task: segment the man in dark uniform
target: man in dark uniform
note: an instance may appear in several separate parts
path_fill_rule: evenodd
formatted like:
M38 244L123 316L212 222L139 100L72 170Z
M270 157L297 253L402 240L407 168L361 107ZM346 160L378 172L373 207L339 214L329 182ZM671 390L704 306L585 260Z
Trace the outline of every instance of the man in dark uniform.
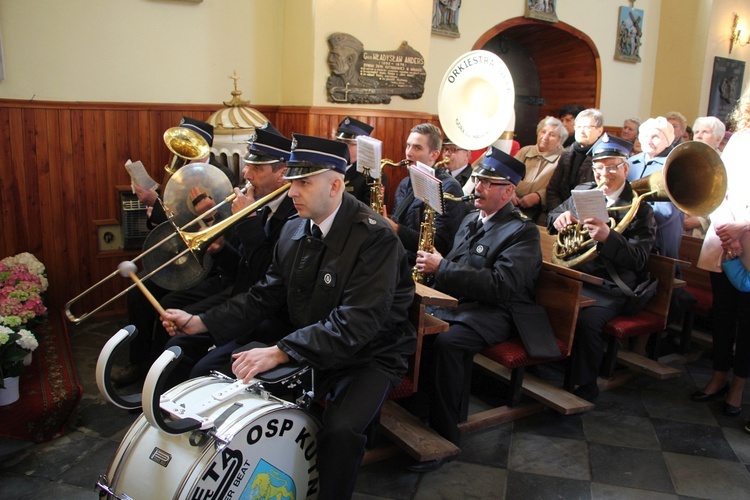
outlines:
M409 320L409 310L414 294L414 285L403 248L387 221L344 191L344 174L349 155L346 146L339 142L295 134L295 144L285 177L293 182L289 193L301 217L284 225L268 274L246 293L234 297L225 304L194 317L182 311L168 310L165 319L177 323L187 335L208 331L221 342L234 342L241 345L249 339L235 336L246 324L253 324L286 306L293 331L268 348L257 348L235 354L231 371L246 382L257 374L294 359L312 365L316 370L316 397L326 399L321 431L318 436L319 498L344 499L351 497L366 442L365 431L392 389L399 384L407 368L407 358L416 348L416 333ZM166 321L164 325L174 335L175 329Z
M420 226L424 219L425 205L421 199L415 198L411 179L408 175L399 184L394 197L394 207L391 217L391 222L406 250L411 264L415 261L419 243ZM406 158L411 165L420 162L433 168L441 153L442 133L437 126L427 123L423 123L412 128L406 144ZM449 252L459 225L466 213L466 205L462 202L446 201L444 213L436 215L434 226L435 233L434 244L438 251L445 254ZM434 176L442 182L443 192L459 197L464 196L461 186L445 168L437 168Z
M341 121L334 138L339 141L346 143L349 149L350 163L346 168L345 179L346 192L353 195L360 201L368 205L370 204L370 188L368 185L368 180L365 175L357 170L357 142L356 140L358 136L370 136L373 127L365 123L350 117L348 117Z
M443 141L443 154L444 158L450 158L445 167L458 182L463 187L472 175L472 169L470 161L471 151L461 148L446 137Z
M207 286L197 291L191 290L168 293L161 302L164 308L182 308L191 314L198 314L223 303L231 297L245 292L265 275L270 265L274 247L286 222L297 213L292 200L284 192L258 210L252 212L234 227L232 242L222 236L208 250L213 252L214 262L230 280L223 280L220 288L211 293L212 287ZM291 152L291 140L283 136L269 123L267 127L256 129L254 136L249 142L248 151L244 158L243 177L253 184L244 195L236 188L237 196L232 204L232 212L236 213L282 187L288 182L284 177ZM207 354L216 341L210 334L165 338L157 355L166 347L179 346L184 355L170 377L170 384L174 385L184 380L208 374L213 370L221 370L235 346L219 346ZM246 330L257 340L269 341L289 330L282 319L276 317L258 325L245 325ZM164 332L160 324L157 330Z
M649 255L655 243L656 227L653 209L648 203L641 203L633 219L621 233L614 231L606 222L593 217L584 219L582 224L596 244L596 258L578 267L579 271L604 278L603 285L594 285L584 282L583 294L596 300L595 305L583 308L579 312L572 353L573 383L579 386L573 393L582 398L593 402L599 394L597 379L603 357L603 328L606 323L621 313L627 300L625 293L617 286L607 266L614 270L621 280L632 290L645 279L645 269ZM575 189L582 190L600 189L605 196L607 206L630 206L635 195L626 179L630 168L627 160L633 146L627 141L605 133L591 148L595 181L580 185ZM567 225L579 221L572 196L548 215L547 226L551 233L562 231ZM626 215L624 210L610 212L617 224Z
M451 251L444 257L438 252L418 252L416 268L422 273L435 275L434 288L458 298L457 308L437 308L431 313L450 323L450 331L437 335L431 350L432 363L424 381L427 385L431 427L456 445L460 445L459 417L466 377L470 376L473 356L484 348L505 341L518 333L520 315L532 313L543 314L543 309L535 304L535 283L542 265L542 256L539 233L535 224L510 203L516 187L526 173L524 164L499 149L492 148L491 154L486 156L475 173L476 192L475 206L479 211L473 211L463 219ZM412 465L409 470L424 472L435 470L444 464L445 458Z

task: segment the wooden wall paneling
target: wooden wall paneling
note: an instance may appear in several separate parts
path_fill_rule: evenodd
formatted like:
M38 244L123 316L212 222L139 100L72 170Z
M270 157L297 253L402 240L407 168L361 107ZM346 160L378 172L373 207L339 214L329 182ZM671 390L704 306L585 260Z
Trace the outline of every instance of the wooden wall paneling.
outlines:
M73 267L77 271L66 277L66 292L82 288L83 277L89 274L89 268L88 259L82 259L82 255L88 255L87 241L85 229L87 219L80 212L81 198L78 193L83 191L80 186L79 175L74 158L73 113L69 110L60 110L59 115L59 154L56 163L51 163L52 172L58 175L58 184L55 191L62 200L63 214L62 225L63 237L66 243L63 256L69 267ZM63 297L64 301L70 297Z
M21 211L14 209L13 204L17 187L12 159L12 143L10 133L0 134L0 231L3 235L16 234L16 225ZM0 108L0 130L10 131L11 123L11 109ZM10 256L13 243L11 239L3 236L0 240L0 257Z
M39 186L40 170L40 156L46 161L46 151L39 151L37 140L40 125L44 124L44 111L36 109L25 109L24 114L24 153L25 163L21 164L24 190L18 193L22 196L19 201L19 206L25 203L28 207L28 219L22 222L24 229L23 233L26 237L26 246L29 252L39 255L42 247L41 232L34 229L34 224L39 224L41 219ZM42 123L37 124L39 118Z

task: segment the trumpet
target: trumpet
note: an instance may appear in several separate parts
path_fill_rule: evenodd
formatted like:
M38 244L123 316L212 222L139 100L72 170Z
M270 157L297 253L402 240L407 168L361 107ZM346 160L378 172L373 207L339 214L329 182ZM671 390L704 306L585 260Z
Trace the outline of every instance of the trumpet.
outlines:
M213 225L196 232L187 232L183 230L206 216L206 214L202 214L188 224L179 228L169 236L131 260L133 262L140 260L145 256L171 239L176 235L180 236L184 243L186 248L162 264L158 266L143 277L140 281L145 281L169 265L189 255L200 257L205 253L209 245L224 232L237 224L252 212L261 208L285 192L291 187L291 182L286 184L229 217ZM65 304L65 312L68 320L77 325L116 300L122 297L136 286L134 282L127 288L94 309L77 317L71 311L71 307L78 301L116 276L120 274L119 268ZM236 197L233 193L220 203L222 204L230 202ZM199 263L203 260L198 258Z

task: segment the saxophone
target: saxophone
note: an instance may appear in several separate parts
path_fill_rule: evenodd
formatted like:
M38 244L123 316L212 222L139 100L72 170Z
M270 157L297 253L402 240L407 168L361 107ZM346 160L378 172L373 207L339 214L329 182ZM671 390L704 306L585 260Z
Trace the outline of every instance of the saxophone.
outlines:
M434 248L435 231L434 226L435 210L425 203L424 221L421 222L418 242L418 249L427 252L432 252ZM412 276L415 283L424 283L426 276L418 271L416 265L413 269Z
M380 166L381 172L381 176L376 179L371 179L373 182L368 182L370 189L370 208L378 214L382 214L384 202L384 187L382 183L382 170L385 165L387 165L399 167L408 165L408 160L404 159L399 162L394 162L391 160L386 158L381 160ZM369 169L365 169L364 173L368 180L370 180Z
M435 230L434 226L435 210L425 202L424 220L421 222L418 243L418 249L429 253L434 250ZM417 283L425 284L426 275L419 272L415 266L412 273L413 280ZM450 162L450 158L445 157L437 163L432 167L436 170ZM464 201L462 198L454 197L448 193L444 193L442 198L453 201Z

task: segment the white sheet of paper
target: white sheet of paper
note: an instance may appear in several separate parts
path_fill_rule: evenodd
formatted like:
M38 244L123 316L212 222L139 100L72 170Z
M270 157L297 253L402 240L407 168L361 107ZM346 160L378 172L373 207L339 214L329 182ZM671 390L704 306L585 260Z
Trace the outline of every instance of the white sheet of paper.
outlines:
M132 162L129 160L125 163L125 167L129 174L133 183L146 189L151 189L155 190L159 185L156 181L151 178L141 161Z
M369 170L368 175L375 180L381 178L380 166L382 155L382 141L368 136L357 136L357 171L364 173L365 171Z
M419 162L417 164L408 166L415 198L420 199L434 209L436 213L442 214L444 210L442 195L442 182L434 176L434 170L430 167Z
M606 199L604 193L596 188L589 190L572 190L572 194L579 220L582 221L587 218L594 217L604 222L608 222L609 216L606 207Z

